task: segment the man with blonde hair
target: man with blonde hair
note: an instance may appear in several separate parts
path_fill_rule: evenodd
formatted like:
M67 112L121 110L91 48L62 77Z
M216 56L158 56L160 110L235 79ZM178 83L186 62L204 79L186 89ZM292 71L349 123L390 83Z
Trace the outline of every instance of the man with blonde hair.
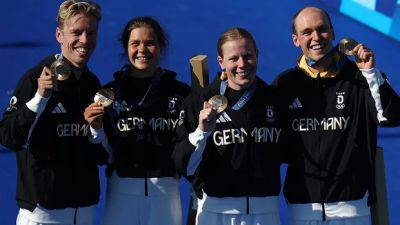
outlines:
M101 17L100 8L97 4L87 1L69 0L61 3L57 17L56 38L60 45L61 50L60 54L52 54L45 58L34 67L26 72L17 85L9 105L0 122L0 143L10 149L16 152L18 170L16 199L20 209L17 219L16 225L63 224L75 224L88 225L93 224L93 205L98 203L100 190L97 164L105 161L107 156L102 146L90 143L90 126L85 121L83 115L85 107L91 103L96 92L101 86L96 76L90 72L86 65L96 45L98 23Z

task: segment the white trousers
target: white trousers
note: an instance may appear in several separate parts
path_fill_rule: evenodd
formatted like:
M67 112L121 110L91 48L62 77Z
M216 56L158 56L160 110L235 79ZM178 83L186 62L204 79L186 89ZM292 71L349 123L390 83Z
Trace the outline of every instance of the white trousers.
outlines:
M370 220L370 216L360 216L360 217L341 219L329 220L325 221L315 220L307 220L309 221L302 220L294 221L290 221L290 225L369 225L371 224Z
M323 207L320 203L296 204L289 204L288 206L290 217L290 225L371 225L370 216L370 209L367 204L368 200L368 193L362 199L356 200L346 201L342 201L330 203L324 203ZM322 221L322 216L325 212L326 221ZM323 213L323 208L326 210Z
M159 178L148 178L148 196L145 196L144 191L144 178L120 178L114 173L112 177L108 180L105 207L102 219L102 225L182 225L182 219L181 204L179 188L179 180L171 177Z
M223 197L221 198L208 196L203 192L203 198L198 200L198 209L196 217L196 225L280 225L279 208L278 196L260 197Z
M16 224L17 225L74 225L71 223L44 223L36 222L32 220L24 215L20 213L19 213L17 217ZM77 223L77 225L93 225L93 222L88 222L86 223Z
M93 210L94 206L75 208L54 209L50 210L43 207L38 204L32 212L26 209L20 209L17 218L16 225L43 225L47 224L60 225L70 225L74 224L79 225L93 225Z
M280 225L280 219L278 213L254 214L228 214L203 211L199 209L197 212L196 221L196 225Z

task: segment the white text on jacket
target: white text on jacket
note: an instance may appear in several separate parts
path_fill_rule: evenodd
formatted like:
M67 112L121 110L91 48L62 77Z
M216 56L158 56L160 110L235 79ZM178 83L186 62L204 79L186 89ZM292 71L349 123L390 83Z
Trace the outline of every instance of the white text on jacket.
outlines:
M244 143L245 139L248 135L244 127L239 129L227 129L221 130L223 131L218 130L213 133L213 140L215 145L219 146L224 145L228 145L238 143ZM279 141L279 137L281 133L282 129L273 127L256 127L251 131L251 136L256 143L262 142L265 143L276 143Z
M295 131L314 131L319 129L326 130L343 130L347 128L348 122L350 119L349 115L347 118L343 117L337 117L321 118L323 119L319 120L316 118L304 118L294 119L292 122L292 129Z
M118 120L117 126L120 131L142 130L145 129L147 123L145 119L146 118L138 117L130 117L128 118L122 118ZM170 131L174 130L179 120L180 119L164 118L151 118L148 122L149 128L150 128L154 131Z

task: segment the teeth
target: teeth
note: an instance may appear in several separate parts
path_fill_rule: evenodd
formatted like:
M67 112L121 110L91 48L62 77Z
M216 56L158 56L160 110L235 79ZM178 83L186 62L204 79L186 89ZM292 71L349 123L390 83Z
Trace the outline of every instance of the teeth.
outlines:
M241 76L245 76L249 74L249 71L243 71L241 72L237 72L237 74Z
M313 45L312 44L311 49L315 50L319 50L324 48L324 45L322 44L315 44L317 45Z
M141 60L145 60L145 61L149 59L149 57L143 56L139 56L137 57L136 58L136 59Z
M76 49L79 53L86 54L88 51L88 49L84 48L76 48Z

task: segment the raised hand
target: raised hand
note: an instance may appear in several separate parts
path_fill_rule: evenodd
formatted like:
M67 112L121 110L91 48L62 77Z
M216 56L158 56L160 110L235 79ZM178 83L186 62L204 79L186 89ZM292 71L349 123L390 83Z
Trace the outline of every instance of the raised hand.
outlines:
M356 63L359 69L370 69L375 67L375 62L374 53L368 48L364 45L362 44L358 44L353 50L354 55L356 60Z
M104 113L104 106L101 105L101 103L92 103L86 108L84 112L84 116L85 120L89 123L92 128L97 130L98 129L102 128L102 116Z
M38 92L42 97L46 97L46 98L50 96L52 91L55 90L57 90L57 81L56 77L52 74L50 69L48 67L44 67L40 76L38 79Z
M203 105L203 109L200 111L199 116L199 121L198 128L203 131L206 132L211 131L215 128L216 120L216 113L215 109L212 108L212 105L207 102L204 102Z

